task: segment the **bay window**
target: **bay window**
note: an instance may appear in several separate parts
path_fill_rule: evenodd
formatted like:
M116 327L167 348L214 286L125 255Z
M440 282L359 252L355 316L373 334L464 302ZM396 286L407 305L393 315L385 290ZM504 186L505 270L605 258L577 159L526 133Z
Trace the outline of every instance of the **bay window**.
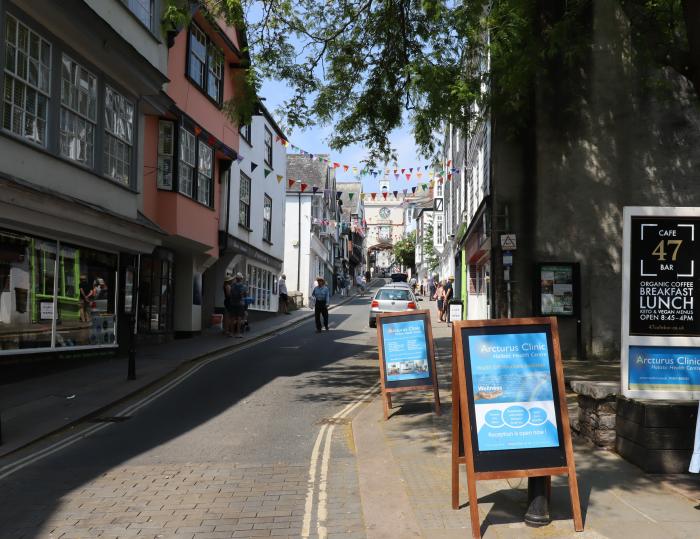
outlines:
M124 185L130 185L134 118L134 105L110 86L105 85L105 132L104 155L104 171L107 176Z
M192 198L193 188L193 181L195 166L195 136L184 128L180 128L180 155L178 177L179 192Z
M197 86L207 95L218 104L222 103L223 91L224 57L222 53L196 24L190 24L189 33L189 45L187 65L187 73L192 82Z
M174 132L174 122L162 120L159 123L158 154L157 169L157 187L160 189L172 190L173 186L173 161L175 137Z
M97 119L97 77L65 54L62 56L61 75L60 145L60 152L62 156L80 163L92 168L94 160L94 138Z

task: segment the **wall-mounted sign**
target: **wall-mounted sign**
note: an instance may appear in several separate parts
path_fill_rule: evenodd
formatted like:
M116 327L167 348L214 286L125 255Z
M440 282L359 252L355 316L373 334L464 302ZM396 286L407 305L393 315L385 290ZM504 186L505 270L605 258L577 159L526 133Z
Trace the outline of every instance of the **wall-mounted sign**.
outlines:
M391 393L416 390L434 390L436 414L440 415L440 404L436 373L433 338L429 310L404 312L379 314L377 318L377 328L381 386L384 403L384 415L387 420L391 406Z
M516 234L504 234L500 236L501 246L502 250L516 250L517 248Z
M568 416L556 318L524 318L454 322L453 327L453 438L452 450L453 507L458 507L458 464L466 463L472 530L472 537L481 537L475 481L488 479L567 475L575 530L582 531L583 527Z
M40 320L52 320L54 316L54 304L51 300L51 302L40 302Z
M622 328L622 389L625 396L636 398L681 399L700 400L700 310L696 309L700 279L700 208L625 207L624 213Z
M463 305L461 301L458 303L450 303L449 308L449 322L460 321L462 318L462 311Z
M578 316L579 310L579 272L579 263L541 263L536 265L535 302L535 311L537 315L546 316Z

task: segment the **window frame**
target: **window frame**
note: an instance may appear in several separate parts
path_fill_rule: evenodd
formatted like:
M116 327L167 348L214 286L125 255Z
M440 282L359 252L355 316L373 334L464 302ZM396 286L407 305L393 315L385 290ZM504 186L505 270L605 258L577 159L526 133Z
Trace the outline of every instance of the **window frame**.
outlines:
M61 157L90 169L95 169L95 155L96 143L98 139L97 132L99 128L100 108L100 87L99 77L81 62L77 60L70 54L63 50L60 55L61 62L60 89L60 93L58 101L59 114L58 133L58 151ZM64 103L63 88L63 67L65 59L86 72L90 76L94 78L95 84L95 100L94 119L89 118L89 110L85 115L72 105ZM83 162L63 153L61 146L61 142L63 131L62 127L63 109L69 114L90 124L93 130L92 137L92 154L89 162ZM68 83L72 85L72 81Z
M136 102L128 97L119 89L115 88L111 81L105 80L103 85L102 98L102 153L103 157L102 164L102 173L104 177L120 185L131 187L135 182L135 169L134 165L137 147L138 111L136 107ZM107 115L108 111L107 104L107 89L109 88L116 95L124 100L126 104L131 106L131 141L127 141L121 136L108 128ZM125 183L107 173L106 158L109 137L113 138L117 141L127 145L130 152L127 169L128 173L127 182Z
M252 181L251 178L244 173L240 171L239 192L239 214L238 225L251 231L250 224L251 196ZM244 201L243 194L243 190L244 184L247 185L247 201ZM243 214L243 209L245 209L245 222L242 221L241 217Z
M157 189L162 190L173 191L175 188L176 170L175 165L176 151L176 147L179 140L175 121L160 118L158 122L158 136L156 170L157 184ZM171 130L171 148L169 154L165 152L162 146L161 128L167 124ZM161 160L166 160L170 159L170 166L169 171L170 179L169 186L162 181L165 172L161 165Z
M252 146L251 140L252 136L252 123L244 124L239 125L239 134L242 139Z
M221 108L223 103L223 90L226 66L225 57L222 49L218 47L202 28L193 21L189 26L187 33L186 62L185 74L187 79L205 95L217 108ZM209 91L209 82L211 49L215 51L220 55L221 60L221 77L218 81L218 99L213 98ZM192 42L193 32L202 34L204 41L204 59L201 59L192 49ZM202 62L202 79L201 83L193 76L191 63L192 55L196 57L199 62Z
M271 244L272 232L272 210L273 202L272 197L266 193L264 194L263 209L263 230L262 239L267 242ZM266 210L269 206L269 218L266 218Z
M265 154L264 161L268 166L272 167L273 157L273 142L272 133L269 128L265 125L264 134L264 138ZM267 143L269 138L269 144Z
M196 183L195 187L197 192L196 198L192 198L199 203L211 208L213 206L214 192L214 184L213 179L214 175L215 163L214 165L215 153L214 148L209 145L202 139L198 139L197 143L196 160L197 164L196 175ZM202 170L201 166L202 164L201 155L203 148L210 152L210 162L209 175L207 176ZM206 201L200 200L201 184L204 183L203 178L205 179L207 186Z
M197 136L183 125L180 125L178 132L178 153L177 192L189 198L194 199L193 195L195 188L195 178L197 170ZM190 177L188 181L190 185L190 193L182 191L183 186L182 175L184 169L183 164L190 168ZM185 139L183 133L191 137L192 143L191 153L192 157L192 163L186 160L186 153L188 158L190 148L185 152L182 145Z
M150 5L150 20L148 24L138 15L130 5L132 1L139 3L139 0L122 0L122 2L126 8L129 13L141 24L145 27L152 33L154 33L155 29L156 12L158 7L156 4L157 0L146 0Z

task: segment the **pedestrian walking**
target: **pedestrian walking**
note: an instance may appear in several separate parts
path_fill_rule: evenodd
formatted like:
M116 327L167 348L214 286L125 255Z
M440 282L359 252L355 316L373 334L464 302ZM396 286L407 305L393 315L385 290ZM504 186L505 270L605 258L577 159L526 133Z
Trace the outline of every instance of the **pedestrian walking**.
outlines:
M364 275L365 279L366 287L369 288L371 281L371 272L368 270L366 270Z
M429 298L431 301L435 299L436 288L436 284L437 276L430 275L429 279L428 280L428 286Z
M313 290L311 296L314 302L314 310L316 329L317 333L322 331L322 323L321 318L323 318L323 326L327 331L329 330L328 321L328 308L330 301L330 292L322 277L317 278L318 285Z
M359 295L362 297L364 294L364 287L365 289L364 280L362 274L358 274L356 277L356 285L358 286L359 290Z
M286 275L282 274L278 281L279 307L281 312L288 315L291 314L288 309L288 292L286 282Z
M228 309L231 318L229 335L232 335L237 338L242 338L245 310L246 287L243 282L243 274L237 273L230 285L229 299L228 297L229 305Z

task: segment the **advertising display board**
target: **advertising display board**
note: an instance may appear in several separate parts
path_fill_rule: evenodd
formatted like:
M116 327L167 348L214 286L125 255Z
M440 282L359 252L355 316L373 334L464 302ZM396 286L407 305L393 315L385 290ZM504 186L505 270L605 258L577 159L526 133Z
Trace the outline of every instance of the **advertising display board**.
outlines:
M537 265L536 280L536 286L535 309L538 315L545 316L578 316L579 310L579 263L542 263Z
M621 370L623 395L633 398L700 400L700 310L695 309L700 283L700 208L625 207L624 212Z
M453 390L452 501L454 509L458 507L458 464L466 464L473 537L480 537L479 517L476 492L476 480L561 475L568 475L575 531L583 530L565 393L556 317L464 321L453 323Z
M435 364L435 358L431 324L429 310L386 313L377 315L377 327L381 385L384 402L385 419L388 419L391 406L391 393L415 390L434 390L436 413L440 415L440 406Z

